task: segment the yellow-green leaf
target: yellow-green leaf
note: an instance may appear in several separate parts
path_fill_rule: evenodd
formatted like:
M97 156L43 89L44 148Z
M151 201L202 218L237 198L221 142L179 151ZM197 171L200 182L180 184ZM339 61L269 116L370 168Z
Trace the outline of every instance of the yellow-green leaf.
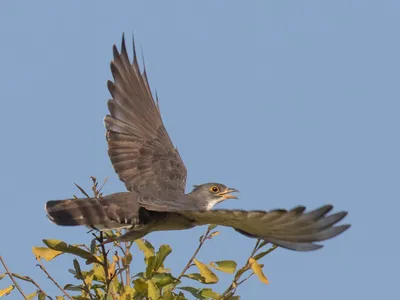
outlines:
M254 258L250 258L249 261L252 271L256 274L260 281L266 284L270 283L264 274L261 267L258 263Z
M211 233L209 236L210 239L214 237L215 236L219 235L221 233L218 231L214 231L216 232Z
M37 260L44 259L47 261L50 261L59 255L63 253L64 252L54 250L44 247L32 247L32 251L35 256Z
M155 283L150 279L151 280L147 280L148 288L148 295L151 300L157 300L161 298L161 294L159 289Z
M218 282L218 278L206 265L199 261L195 259L194 258L194 262L198 268L202 277L204 277L206 283L214 283Z
M27 299L30 300L37 296L39 291L36 291L26 296Z
M153 256L155 255L154 248L151 243L144 239L138 239L135 241L138 246L138 247L144 254L146 262L147 261L149 257Z
M202 283L206 283L205 279L201 274L197 273L189 273L191 274L186 274L182 276L188 278L201 282Z
M124 291L120 298L122 300L130 300L134 298L133 295L134 297L134 289L129 286L125 286L124 289Z
M6 273L2 273L4 274L0 274L0 280L4 278L6 275Z
M54 250L60 251L66 253L72 254L85 259L89 261L87 262L94 263L92 262L101 263L102 259L98 256L96 256L89 252L78 247L72 245L68 245L68 244L62 241L53 239L46 239L42 242L51 249Z
M64 297L60 296L56 296L56 300L64 300Z
M14 285L10 285L10 286L4 289L0 290L0 297L2 297L6 295L10 294L10 292L14 289Z
M171 247L168 245L161 245L158 252L157 253L154 264L154 271L156 271L161 267L163 266L164 261L166 258L172 251Z
M38 300L45 300L46 296L43 292L39 292L38 295Z
M200 294L203 296L208 298L217 299L219 298L220 294L219 294L215 292L211 290L213 289L207 288L202 288Z
M105 274L103 266L99 264L94 264L93 267L94 276L94 280L104 283L105 283Z
M164 288L164 292L162 298L164 300L174 300L175 298L173 294L170 289L166 290Z
M220 271L231 274L235 272L237 265L238 264L234 261L230 260L226 260L224 261L220 261L212 262L211 261L210 266Z
M135 290L139 292L143 292L146 291L148 285L144 279L140 278L138 279L137 279L133 281Z

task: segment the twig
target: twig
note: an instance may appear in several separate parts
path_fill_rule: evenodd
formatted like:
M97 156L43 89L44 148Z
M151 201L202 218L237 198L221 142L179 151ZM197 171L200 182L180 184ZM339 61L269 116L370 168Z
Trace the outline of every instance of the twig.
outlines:
M125 270L126 274L125 272L126 278L126 285L130 287L131 283L129 282L131 282L130 271L130 263L128 264L127 265ZM127 258L130 253L130 249L128 247L128 242L125 242L125 258Z
M48 272L45 268L41 262L38 262L40 263L36 265L39 267L53 283L57 286L59 290L63 292L63 293L68 299L73 300L73 298L62 288Z
M231 283L228 287L221 295L219 298L220 299L225 299L228 293L235 290L237 287L239 285L248 279L254 274L252 273L247 277L243 280L238 283L238 281L243 273L250 269L249 258L253 257L257 251L261 241L262 240L258 239L250 255L245 264L241 269L242 270L243 270L240 275L236 277L236 274L235 276Z
M208 237L208 235L212 229L210 228L209 227L202 237L196 250L185 267L180 274L177 279L177 281L179 281L192 264L193 261L201 249L204 244L204 243Z
M90 198L90 197L83 188L78 185L79 184L74 183L75 186L79 189L82 194L88 198Z
M23 276L24 280L25 280L31 283L38 288L38 289L43 295L49 299L53 300L53 298L46 293L39 285L38 283L34 281L31 277L27 276ZM13 273L12 272L13 276L18 278L15 273Z
M101 231L100 230L100 235L97 239L100 244L101 250L103 257L104 262L102 263L105 274L106 282L106 295L108 295L109 291L110 283L111 281L109 277L108 266L108 260L107 256L108 252L106 251L104 243L103 244L104 240L103 232ZM93 235L96 237L97 237L95 234Z
M120 276L120 279L122 286L125 286L122 271L120 270L122 270L119 256L117 251L115 251L115 256L117 256L118 260L117 259L116 263L118 267L118 272Z
M84 278L82 276L81 278L82 280L85 288L85 292L87 292L91 300L95 300L94 299L90 291L89 287L86 282Z
M236 288L241 284L246 281L255 274L254 273L253 271L251 274L244 279L237 283Z
M23 297L24 299L28 299L27 298L23 292L21 288L12 275L12 274L7 267L2 257L3 256L0 256L0 260L7 274L10 278L14 284L15 286Z

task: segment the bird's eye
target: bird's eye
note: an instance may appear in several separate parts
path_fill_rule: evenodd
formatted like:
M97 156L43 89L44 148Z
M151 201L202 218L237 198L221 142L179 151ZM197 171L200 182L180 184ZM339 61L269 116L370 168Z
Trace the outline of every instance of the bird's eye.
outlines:
M220 191L219 187L215 186L212 186L210 189L210 191L214 193L218 193Z

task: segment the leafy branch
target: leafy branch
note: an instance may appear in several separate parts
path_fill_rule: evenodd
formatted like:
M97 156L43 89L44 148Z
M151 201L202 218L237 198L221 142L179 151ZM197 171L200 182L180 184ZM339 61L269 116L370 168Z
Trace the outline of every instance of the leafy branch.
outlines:
M89 245L81 244L71 244L55 239L43 239L44 246L33 247L32 250L38 262L37 265L56 287L61 292L61 296L55 296L55 300L68 299L95 300L124 299L153 300L157 299L174 300L184 300L191 295L196 299L217 299L236 300L240 298L237 294L237 288L251 278L255 274L263 283L269 283L262 271L263 265L258 263L261 258L273 251L276 247L265 248L268 243L258 239L249 257L241 268L237 270L237 263L232 260L224 260L209 262L203 262L198 257L206 242L221 233L215 230L216 225L209 225L205 232L200 237L197 247L180 273L176 277L165 266L165 262L172 251L170 245L161 245L157 250L148 240L140 239L133 242L123 242L115 241L107 245L108 251L104 244L104 240L122 235L121 229L96 233L92 232L93 238ZM0 289L0 297L12 293L15 287L25 299L32 299L36 297L40 300L47 298L53 300L32 278L10 272L2 257L0 259L6 273L0 274L0 280L7 275L13 284L5 289ZM73 255L73 269L68 270L77 281L72 280L63 287L45 268L43 260L50 261L61 255ZM131 271L132 256L131 247L135 244L143 254L145 265L144 270L132 276ZM219 276L215 271L233 275L233 280L221 294L209 287L219 282ZM93 197L101 197L105 181L100 187L95 177L91 177ZM18 284L17 279L31 283L36 289L33 293L26 295ZM76 183L75 185L83 195L90 198L89 194ZM198 270L193 273L188 272L192 268ZM85 263L86 267L82 267L80 261ZM195 282L197 286L192 286L191 282Z

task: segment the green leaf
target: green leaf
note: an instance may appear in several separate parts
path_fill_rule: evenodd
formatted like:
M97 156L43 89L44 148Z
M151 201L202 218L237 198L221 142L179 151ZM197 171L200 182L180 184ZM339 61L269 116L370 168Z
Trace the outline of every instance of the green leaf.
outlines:
M274 245L274 246L265 251L262 252L254 256L253 258L258 261L259 260L263 257L271 252L277 248L278 247Z
M38 296L38 300L45 300L46 296L43 292L39 292Z
M154 268L155 260L155 256L152 256L148 258L148 260L145 274L147 279L152 277L152 275Z
M227 260L223 261L220 261L212 262L211 261L210 266L220 271L231 274L235 272L237 265L237 264L235 261L231 260Z
M54 250L60 251L64 253L67 253L72 254L85 259L89 262L91 263L95 262L96 263L101 263L102 261L101 257L96 256L89 252L78 247L72 245L68 245L68 244L62 241L53 239L46 239L42 242L51 249Z
M204 284L214 284L212 283L208 283L206 280L201 274L197 273L189 273L191 274L187 274L183 275L183 277L190 278L190 279L198 281Z
M187 286L187 287L185 286L183 287L179 287L180 290L183 290L188 292L193 295L196 299L205 299L201 294L201 290L197 288Z
M213 289L207 288L203 288L202 290L201 288L200 294L205 297L208 298L214 299L218 299L220 296L221 295L215 292L211 290Z
M210 231L216 228L218 225L214 224L210 224L208 227L208 231Z
M44 247L32 247L32 251L35 256L37 260L44 259L47 261L50 261L59 255L63 254L63 252L54 250Z
M64 286L64 290L77 291L81 291L83 290L81 285L77 285L67 284Z
M31 278L27 276L23 276L15 273L12 273L12 276L24 281L31 282L32 282L32 279Z
M14 288L14 285L10 285L10 286L4 289L0 290L0 297L2 297L11 293L11 292Z
M267 278L265 276L262 270L261 265L259 265L257 261L253 258L250 258L249 261L252 271L257 275L260 281L266 284L268 284L269 283Z
M74 268L76 273L75 278L79 279L80 280L84 279L83 278L82 272L78 261L79 260L75 259L73 261Z
M204 277L206 283L216 283L218 282L218 278L206 265L199 261L195 259L193 259L194 264L195 263L199 270L202 277Z
M27 299L30 300L37 296L39 291L36 291L26 296Z
M94 239L96 238L92 239L91 243L90 248L91 253L94 254L96 253L97 246L96 245L96 239Z
M138 247L144 254L146 263L149 258L155 255L154 248L151 243L144 239L138 239L135 241L138 246Z
M157 253L154 264L154 271L156 271L161 267L162 267L164 262L166 258L172 251L171 247L168 245L161 245L158 252Z
M258 250L265 246L265 245L269 244L269 242L264 240L258 245L257 250Z
M161 294L159 289L155 283L155 282L150 279L151 280L147 280L148 288L148 295L151 300L157 300L161 298Z
M172 274L166 273L154 273L152 277L153 281L156 282L159 287L163 287L176 281L176 278L171 275Z

